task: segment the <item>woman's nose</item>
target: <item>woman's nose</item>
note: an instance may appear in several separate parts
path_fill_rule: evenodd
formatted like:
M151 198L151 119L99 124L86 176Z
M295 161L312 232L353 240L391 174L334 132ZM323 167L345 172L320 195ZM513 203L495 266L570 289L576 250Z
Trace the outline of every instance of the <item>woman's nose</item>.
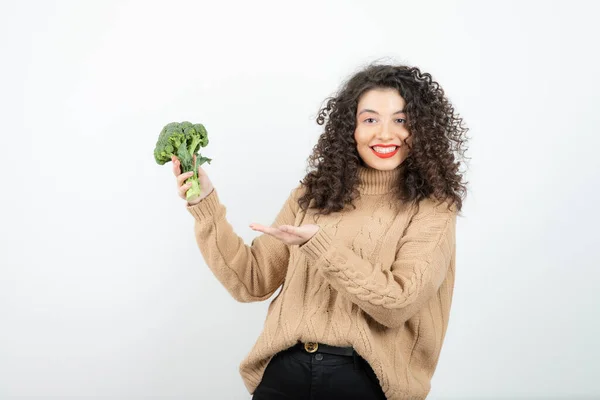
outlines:
M378 135L380 139L389 139L393 137L393 135L391 127L388 126L388 124L382 124L382 127Z

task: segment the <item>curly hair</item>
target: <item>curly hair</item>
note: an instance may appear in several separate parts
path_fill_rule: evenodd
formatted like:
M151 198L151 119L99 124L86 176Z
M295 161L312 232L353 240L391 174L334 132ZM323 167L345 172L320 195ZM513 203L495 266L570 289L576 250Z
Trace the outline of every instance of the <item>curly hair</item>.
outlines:
M407 116L407 126L412 142L408 156L402 164L402 170L397 187L399 200L406 202L418 202L424 198L433 197L442 202L446 202L460 211L466 192L466 184L459 170L461 163L457 158L464 158L467 128L463 127L463 122L437 82L433 81L430 74L421 72L418 67L371 64L345 82L335 96L326 99L326 105L320 109L316 121L318 125L326 125L308 160L307 174L301 182L305 190L298 202L303 210L310 208L318 209L317 214L328 214L341 210L358 196L359 167L365 165L358 153L354 133L356 126L356 112L360 96L370 89L395 88L406 102L404 109Z

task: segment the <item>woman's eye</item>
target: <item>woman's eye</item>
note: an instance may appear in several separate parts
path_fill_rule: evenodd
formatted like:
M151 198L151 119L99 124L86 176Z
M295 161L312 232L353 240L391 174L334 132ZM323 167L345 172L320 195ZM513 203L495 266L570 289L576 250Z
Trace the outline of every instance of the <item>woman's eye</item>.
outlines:
M375 121L375 119L373 118L369 118L365 119L365 122L369 123L371 121Z
M397 121L407 122L406 121L406 120L401 118L397 119Z

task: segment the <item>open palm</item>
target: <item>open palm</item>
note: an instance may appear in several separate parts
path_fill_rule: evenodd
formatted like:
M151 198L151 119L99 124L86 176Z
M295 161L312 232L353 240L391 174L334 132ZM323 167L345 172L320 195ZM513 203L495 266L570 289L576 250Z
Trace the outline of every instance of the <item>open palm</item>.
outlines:
M302 245L309 241L320 229L318 225L310 224L306 224L298 227L290 225L283 225L276 227L270 227L254 223L250 225L251 229L270 235L288 245Z

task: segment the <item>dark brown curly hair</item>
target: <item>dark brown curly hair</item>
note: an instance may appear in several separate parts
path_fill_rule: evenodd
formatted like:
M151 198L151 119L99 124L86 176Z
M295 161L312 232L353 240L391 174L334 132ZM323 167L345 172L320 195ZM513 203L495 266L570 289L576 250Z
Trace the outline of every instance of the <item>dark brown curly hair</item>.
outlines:
M467 128L463 127L463 122L437 82L433 81L430 74L421 72L418 67L371 64L347 80L335 96L326 99L326 105L320 109L316 121L319 125L326 125L308 160L307 174L301 182L305 190L298 201L303 210L310 208L318 209L317 214L328 214L341 210L348 204L353 205L353 201L359 194L358 189L359 179L358 174L359 166L365 165L359 155L354 137L357 107L361 95L370 89L383 88L395 88L406 102L407 127L412 140L409 155L402 164L403 168L398 184L398 197L403 202L417 202L430 196L454 206L460 212L466 192L466 183L459 169L461 165L459 158L464 158Z

